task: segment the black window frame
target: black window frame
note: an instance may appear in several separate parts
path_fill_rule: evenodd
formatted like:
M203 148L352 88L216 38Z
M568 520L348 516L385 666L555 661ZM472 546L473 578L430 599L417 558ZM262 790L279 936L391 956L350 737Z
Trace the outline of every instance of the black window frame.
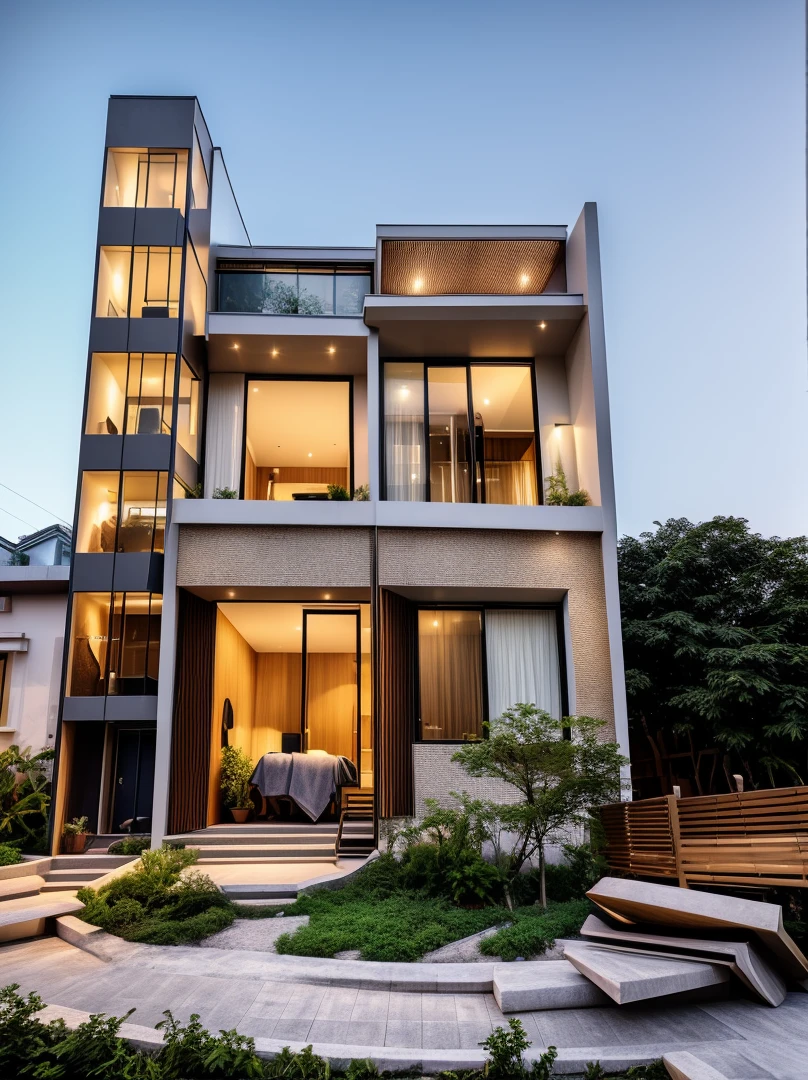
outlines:
M519 505L513 504L486 503L484 468L481 472L480 488L484 498L478 499L476 475L478 461L476 443L471 372L473 367L527 367L530 371L533 423L533 435L535 447L534 464L537 495L537 507L545 504L535 359L502 357L480 358L458 357L448 358L386 357L380 359L379 399L380 425L379 451L380 457L380 483L383 501L401 501L388 499L386 460L386 424L385 399L386 365L390 363L410 363L423 365L424 433L425 496L424 502L431 502L431 472L429 398L428 373L430 368L466 368L467 414L469 429L471 481L471 498L469 503L440 505Z
M86 476L96 473L106 473L113 472L118 478L118 488L115 506L116 512L115 539L113 552L82 552L76 547L76 554L165 554L165 535L168 525L168 504L170 496L168 488L170 477L168 470L131 470L94 470L82 470L79 488L79 521L83 510L83 485ZM155 475L155 485L154 504L156 509L159 501L160 478L165 475L166 489L165 503L166 507L166 516L163 523L163 548L156 551L154 546L157 527L157 516L155 511L154 526L152 531L150 547L137 552L124 552L119 543L122 524L122 515L125 477ZM75 543L78 545L78 535Z
M412 744L425 745L462 745L471 740L445 739L423 739L421 732L421 676L420 635L418 629L418 616L421 611L479 611L481 618L481 680L483 700L482 732L480 738L487 739L489 734L486 724L490 722L488 687L486 630L486 611L509 610L513 611L532 610L551 610L555 612L558 649L562 716L569 715L569 701L563 602L507 603L487 602L483 603L467 602L446 603L419 601L413 605L416 618L416 638L418 642L415 659L416 700L417 708L413 723ZM565 729L566 738L570 729Z
M267 501L265 500L244 500L246 469L246 455L249 397L249 387L251 382L340 382L348 384L349 394L349 477L349 498L353 497L355 478L354 427L354 375L312 374L256 374L246 373L245 377L243 418L244 416L241 457L239 501Z
M247 275L254 274L286 273L295 275L295 287L298 299L300 298L300 278L308 273L325 275L329 273L333 277L332 292L332 308L331 312L315 313L303 313L304 318L307 314L314 318L330 317L343 318L354 318L361 317L362 309L354 313L338 314L336 310L336 283L339 276L359 276L366 277L369 283L366 295L372 293L374 269L372 261L355 264L338 262L305 262L297 260L282 262L271 260L245 260L241 263L233 259L220 259L217 264L216 313L239 314L239 312L224 310L221 305L222 279L229 274ZM266 313L271 314L290 314L300 318L300 313ZM240 312L244 314L256 314L256 312Z
M162 609L163 593L145 590L102 590L92 589L72 591L70 599L70 624L68 654L69 667L65 682L65 697L83 699L94 698L146 696L156 696L159 691L159 651L158 656L158 677L150 680L154 683L154 689L150 691L148 685L150 678L148 671L149 652L152 642L151 619L154 614L160 619L158 646L162 641ZM104 692L90 695L72 693L72 683L75 637L75 612L76 598L85 594L103 595L107 598L109 606L106 624L107 632L106 638L107 644L104 666L101 673ZM115 616L115 599L119 594L122 598L121 605L116 667L120 669L124 647L122 635L126 617L126 601L128 596L148 597L147 629L144 672L142 676L127 677L133 682L139 678L142 684L139 694L130 689L125 693L109 694L110 674L114 669L111 663L113 648L113 630ZM156 597L161 601L160 613L154 613L151 608ZM128 678L116 672L116 685L119 679Z

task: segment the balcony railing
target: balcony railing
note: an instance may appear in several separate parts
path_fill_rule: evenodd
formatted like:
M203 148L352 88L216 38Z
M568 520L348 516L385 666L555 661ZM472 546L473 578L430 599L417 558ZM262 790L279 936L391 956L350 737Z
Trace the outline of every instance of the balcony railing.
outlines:
M272 266L261 263L227 262L221 260L218 267L219 279L218 312L294 315L361 315L365 296L371 289L371 272L369 267L320 267Z

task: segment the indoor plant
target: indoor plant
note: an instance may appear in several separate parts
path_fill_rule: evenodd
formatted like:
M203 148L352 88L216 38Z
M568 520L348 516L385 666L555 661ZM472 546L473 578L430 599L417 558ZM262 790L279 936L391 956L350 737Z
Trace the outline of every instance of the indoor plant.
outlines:
M72 822L65 823L63 827L63 840L62 844L64 853L71 854L81 854L84 850L88 833L88 817L84 816L80 818L73 818Z
M221 766L220 787L223 793L225 807L229 808L235 822L244 824L252 806L249 789L253 768L251 760L241 748L226 745L221 752Z

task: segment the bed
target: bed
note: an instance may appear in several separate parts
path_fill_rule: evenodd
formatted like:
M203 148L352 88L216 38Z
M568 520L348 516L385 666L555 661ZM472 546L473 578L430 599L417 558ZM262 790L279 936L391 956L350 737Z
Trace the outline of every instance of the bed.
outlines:
M318 820L332 802L337 800L343 786L358 786L358 776L356 767L349 757L330 755L324 751L311 751L307 753L267 753L259 760L249 782L266 798L289 797L313 821Z

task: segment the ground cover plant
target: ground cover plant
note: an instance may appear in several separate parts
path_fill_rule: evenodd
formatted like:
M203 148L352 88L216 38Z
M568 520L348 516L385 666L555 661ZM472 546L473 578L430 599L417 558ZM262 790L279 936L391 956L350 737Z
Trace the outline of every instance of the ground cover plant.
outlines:
M0 1077L30 1077L45 1080L217 1080L377 1080L381 1075L370 1060L352 1060L345 1072L332 1071L327 1061L313 1052L311 1046L294 1053L287 1047L269 1061L255 1054L255 1041L232 1030L211 1034L194 1014L185 1025L176 1021L168 1010L158 1026L165 1038L161 1049L149 1053L132 1048L120 1035L121 1026L133 1013L117 1018L97 1014L71 1031L61 1019L42 1024L34 1017L45 1004L37 994L19 995L15 984L0 989ZM531 1044L519 1020L511 1019L507 1028L496 1028L481 1045L487 1057L485 1068L438 1074L435 1080L549 1080L557 1051L551 1046L530 1064L523 1057ZM624 1075L635 1080L664 1080L666 1073L661 1063L631 1069ZM587 1080L610 1080L596 1062L587 1067ZM405 1075L411 1079L420 1074L411 1071Z

